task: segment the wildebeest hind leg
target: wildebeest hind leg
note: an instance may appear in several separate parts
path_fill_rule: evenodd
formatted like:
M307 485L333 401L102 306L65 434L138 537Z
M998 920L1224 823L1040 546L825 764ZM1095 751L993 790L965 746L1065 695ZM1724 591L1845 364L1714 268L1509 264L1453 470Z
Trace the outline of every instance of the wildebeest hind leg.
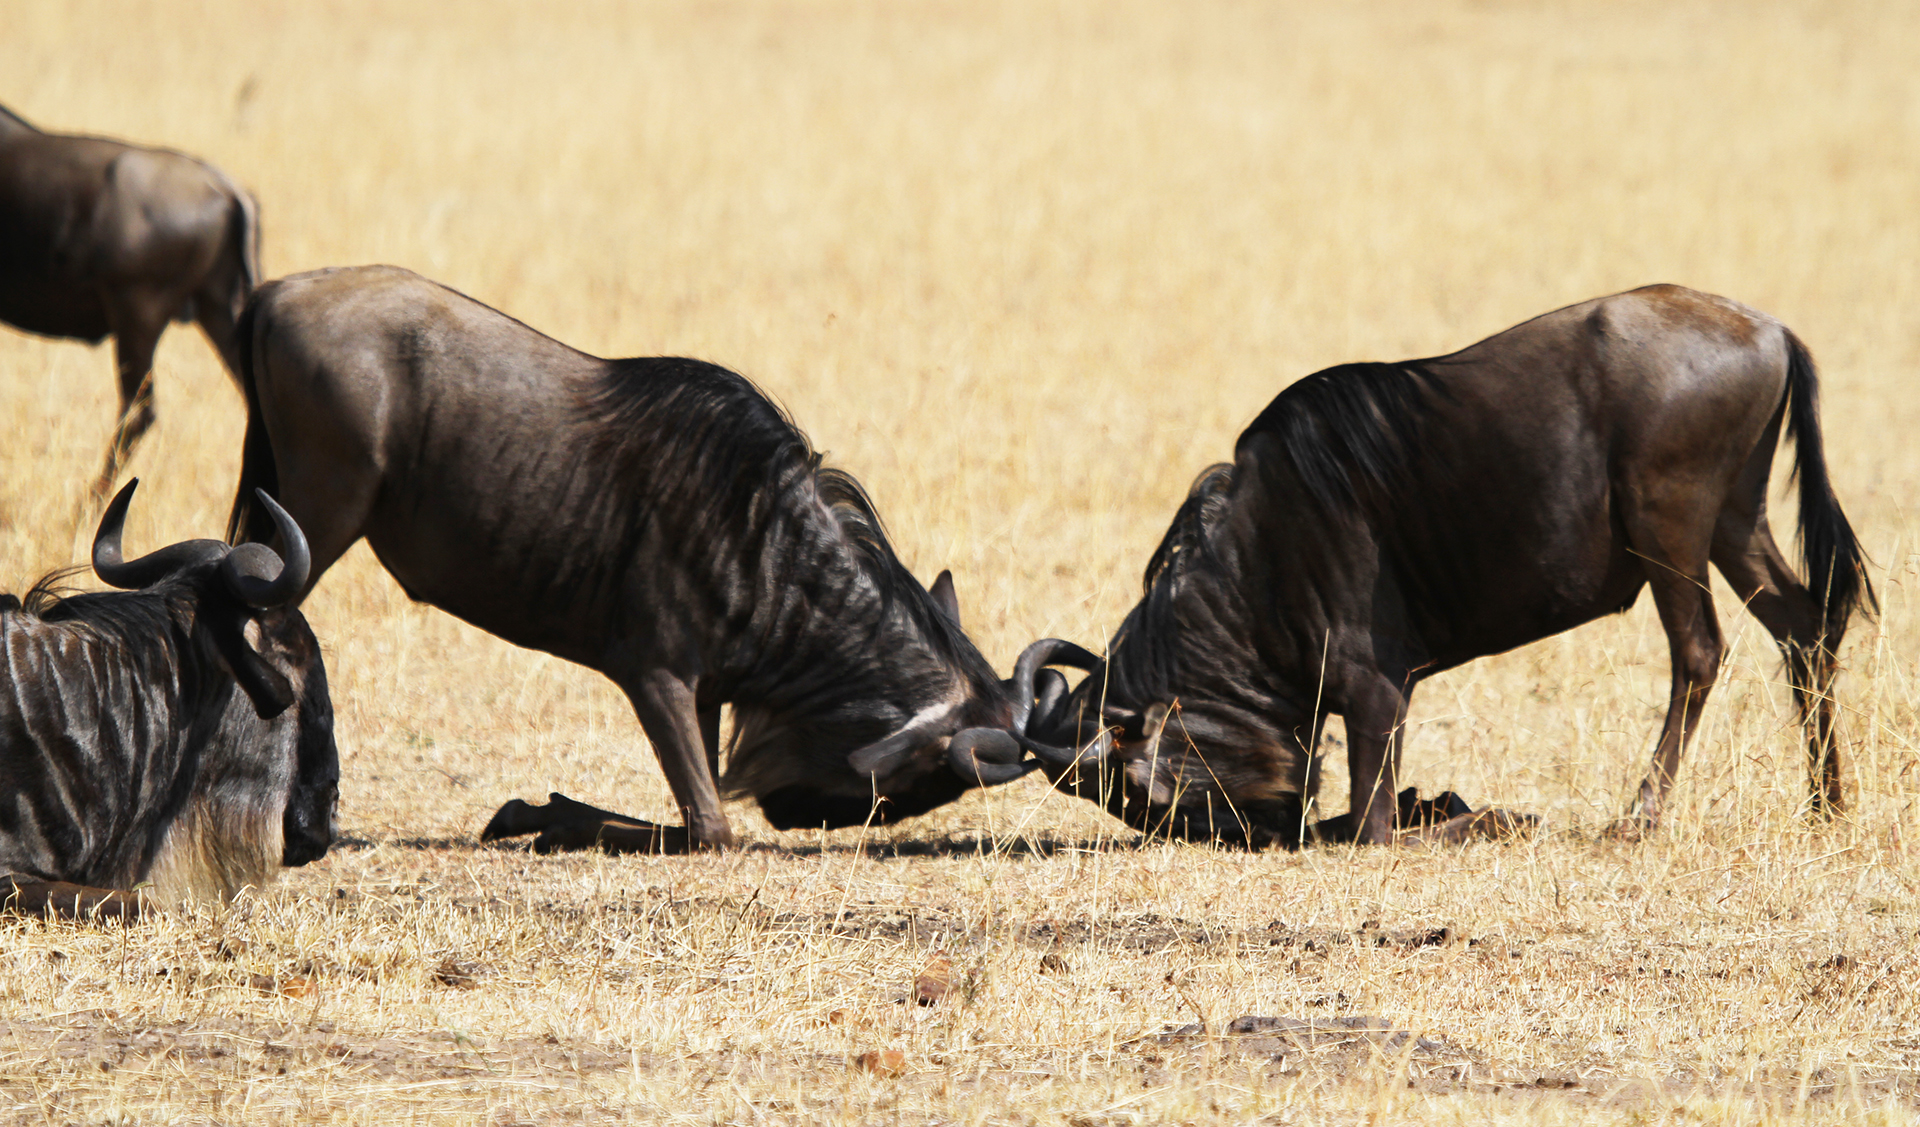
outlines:
M106 498L127 459L156 419L151 363L158 341L170 317L166 299L159 295L137 293L119 296L109 303L109 319L114 334L116 370L120 402L120 412L100 476L91 489L96 504Z
M1631 838L1658 825L1663 802L1675 777L1686 746L1694 734L1717 675L1722 652L1722 639L1706 575L1704 559L1673 566L1648 558L1648 583L1670 645L1671 683L1669 708L1647 777L1643 781L1627 818L1612 829L1616 836Z
M1830 626L1830 633L1822 635L1822 612L1812 592L1805 587L1781 553L1764 521L1724 523L1716 532L1713 560L1731 586L1771 635L1783 656L1808 740L1812 810L1820 816L1842 809L1843 797L1831 686L1835 670L1835 655L1846 625L1844 621Z

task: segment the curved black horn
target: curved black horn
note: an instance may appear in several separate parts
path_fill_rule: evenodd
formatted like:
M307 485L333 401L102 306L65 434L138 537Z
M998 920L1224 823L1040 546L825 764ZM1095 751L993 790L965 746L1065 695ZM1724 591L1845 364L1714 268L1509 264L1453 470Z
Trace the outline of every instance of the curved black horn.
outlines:
M247 543L234 548L222 562L221 573L233 593L251 606L261 609L284 605L297 598L304 588L310 568L310 556L306 539L295 521L264 491L256 489L256 494L273 518L286 551L284 559L265 544Z
M1069 686L1066 678L1058 669L1044 668L1038 671L1034 697L1034 710L1028 721L1028 728L1037 727L1042 731L1052 731L1057 723L1057 715L1068 696Z
M117 588L133 590L146 587L185 567L225 557L229 549L220 541L205 539L186 541L163 548L131 561L124 561L122 547L123 526L132 496L140 481L136 478L129 481L111 502L98 527L92 550L92 563L95 573L104 582Z
M902 757L937 738L939 728L952 709L946 708L931 716L923 714L912 719L898 731L874 743L850 753L847 761L856 773L878 777L891 773L897 766Z
M951 769L963 780L985 786L999 785L1016 780L1042 766L1041 760L1023 760L1021 745L1011 733L999 728L969 728L954 734L948 745L948 762Z
M1028 646L1017 659L1014 675L1014 731L1024 734L1033 708L1036 675L1041 668L1056 664L1063 664L1091 672L1099 667L1100 659L1082 647L1062 639L1043 639Z
M1112 749L1112 740L1110 732L1103 728L1094 739L1083 748L1063 747L1048 744L1034 739L1022 733L1014 733L1014 737L1022 748L1030 752L1040 761L1051 767L1064 770L1080 766L1091 766L1103 760Z

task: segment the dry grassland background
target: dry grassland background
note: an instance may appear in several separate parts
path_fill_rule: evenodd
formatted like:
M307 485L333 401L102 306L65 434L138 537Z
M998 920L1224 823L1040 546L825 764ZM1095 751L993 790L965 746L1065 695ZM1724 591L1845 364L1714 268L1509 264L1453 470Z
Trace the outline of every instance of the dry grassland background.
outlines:
M671 801L625 701L595 675L519 650L408 601L360 547L307 603L331 670L343 763L342 846L233 909L199 908L122 930L0 923L0 1118L29 1122L547 1123L583 1120L1055 1123L1914 1121L1920 1089L1915 853L1920 637L1915 605L1920 355L1920 9L1899 4L1366 2L1336 5L1084 3L106 3L0 0L0 100L47 128L117 135L207 156L258 194L267 274L373 261L407 265L600 355L692 354L749 374L872 492L917 575L954 568L969 627L1001 669L1035 636L1102 642L1137 595L1140 570L1189 483L1285 383L1331 363L1443 353L1561 304L1661 280L1728 294L1783 318L1821 361L1833 479L1871 557L1885 613L1848 637L1842 686L1851 815L1810 827L1792 706L1764 633L1720 592L1732 652L1661 835L1631 848L1595 839L1639 780L1666 698L1666 651L1649 606L1431 681L1415 698L1406 778L1542 815L1547 831L1526 845L1256 855L1142 842L1089 807L1026 782L882 832L780 835L740 807L741 852L683 859L544 858L475 841L497 803L550 790L657 817ZM110 353L0 331L0 588L79 559L91 521L74 522L112 423ZM132 467L145 480L128 536L140 546L221 531L238 467L243 403L198 333L176 327L158 356L159 424ZM1236 1017L1371 1019L1418 1036L1233 1036ZM953 989L932 1007L899 1001L942 958Z

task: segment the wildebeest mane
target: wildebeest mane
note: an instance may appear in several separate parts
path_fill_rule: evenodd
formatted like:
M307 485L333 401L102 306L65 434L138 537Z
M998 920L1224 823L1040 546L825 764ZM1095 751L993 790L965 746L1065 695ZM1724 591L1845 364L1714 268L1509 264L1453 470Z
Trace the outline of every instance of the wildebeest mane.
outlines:
M651 496L673 496L685 536L719 561L736 557L741 536L756 540L792 512L797 493L810 487L837 525L881 601L882 614L903 603L924 632L945 655L964 661L971 655L983 665L978 676L989 684L995 679L957 627L935 609L925 590L896 557L871 497L851 474L825 465L804 434L771 398L745 377L714 364L684 357L613 360L586 396L581 411L593 421L589 463L594 473L617 482L652 481ZM627 524L618 558L631 558L648 514L617 488L630 513L601 513L605 520ZM743 531L738 518L750 513L751 526Z
M72 582L73 578L87 570L84 565L75 565L50 571L37 580L22 597L0 596L14 600L16 608L34 617L50 621L50 612L55 612L61 603L70 597L82 593Z
M967 672L985 683L995 680L992 671L978 660L978 651L965 637L958 624L936 611L925 589L895 555L882 520L863 486L849 473L823 465L815 470L815 488L865 567L879 595L883 609L899 604L912 608L917 623L941 653L967 666Z
M678 356L611 360L582 397L580 411L587 440L577 457L602 482L614 487L603 492L631 504L634 486L645 482L646 499L673 497L679 503L674 512L703 530L719 525L727 513L756 508L755 498L783 493L797 483L810 467L812 456L808 441L782 410L743 376L707 362ZM645 520L650 514L638 511L630 515Z
M1143 594L1151 596L1162 576L1167 577L1169 586L1177 583L1176 569L1181 572L1199 555L1208 551L1210 530L1226 511L1234 466L1222 463L1208 467L1196 478L1161 543L1150 558L1143 577Z
M137 593L78 591L69 581L88 569L79 566L54 570L41 577L19 600L18 612L51 624L75 624L114 640L116 647L134 666L142 683L170 680L177 674L177 645L191 628L199 593L194 583L175 576Z
M1324 519L1352 515L1403 492L1423 445L1422 430L1433 400L1447 395L1422 362L1344 364L1309 375L1283 390L1249 425L1236 443L1237 456L1258 436L1271 435L1298 482ZM1189 647L1178 622L1176 600L1188 571L1213 553L1213 533L1232 506L1237 483L1235 465L1218 463L1198 476L1143 574L1143 599L1122 626L1109 675L1113 699L1137 707L1166 699L1183 679L1179 662L1221 660L1222 655L1206 656L1215 640ZM1221 661L1223 671L1233 667L1231 659Z
M1435 397L1447 394L1421 360L1395 363L1354 363L1329 368L1303 378L1282 391L1252 423L1236 443L1236 453L1257 435L1272 434L1310 496L1329 516L1349 511L1369 493L1391 492L1403 482L1413 454L1421 448L1421 427Z
M1182 649L1175 604L1185 576L1196 563L1212 554L1212 532L1230 507L1235 467L1222 463L1207 468L1197 477L1143 573L1143 600L1129 613L1115 639L1107 673L1109 695L1114 701L1137 709L1166 698L1177 680Z

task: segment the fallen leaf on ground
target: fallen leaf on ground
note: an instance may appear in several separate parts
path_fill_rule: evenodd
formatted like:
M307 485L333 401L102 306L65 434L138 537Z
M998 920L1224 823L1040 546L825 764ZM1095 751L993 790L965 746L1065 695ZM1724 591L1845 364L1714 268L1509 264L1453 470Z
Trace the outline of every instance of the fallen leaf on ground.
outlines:
M315 986L311 979L299 976L277 976L261 974L250 974L248 978L248 985L254 989L263 993L271 993L293 998L307 997L314 992Z
M442 960L433 973L434 980L443 985L459 989L474 989L479 983L479 979L492 973L492 968L479 963L458 960L450 957Z
M862 1071L885 1077L897 1077L903 1075L906 1070L906 1060L904 1052L899 1050L876 1050L861 1053L854 1058L855 1067Z
M914 999L920 1006L931 1006L942 1000L952 988L952 969L950 957L943 953L938 953L931 958L926 966L914 979Z

